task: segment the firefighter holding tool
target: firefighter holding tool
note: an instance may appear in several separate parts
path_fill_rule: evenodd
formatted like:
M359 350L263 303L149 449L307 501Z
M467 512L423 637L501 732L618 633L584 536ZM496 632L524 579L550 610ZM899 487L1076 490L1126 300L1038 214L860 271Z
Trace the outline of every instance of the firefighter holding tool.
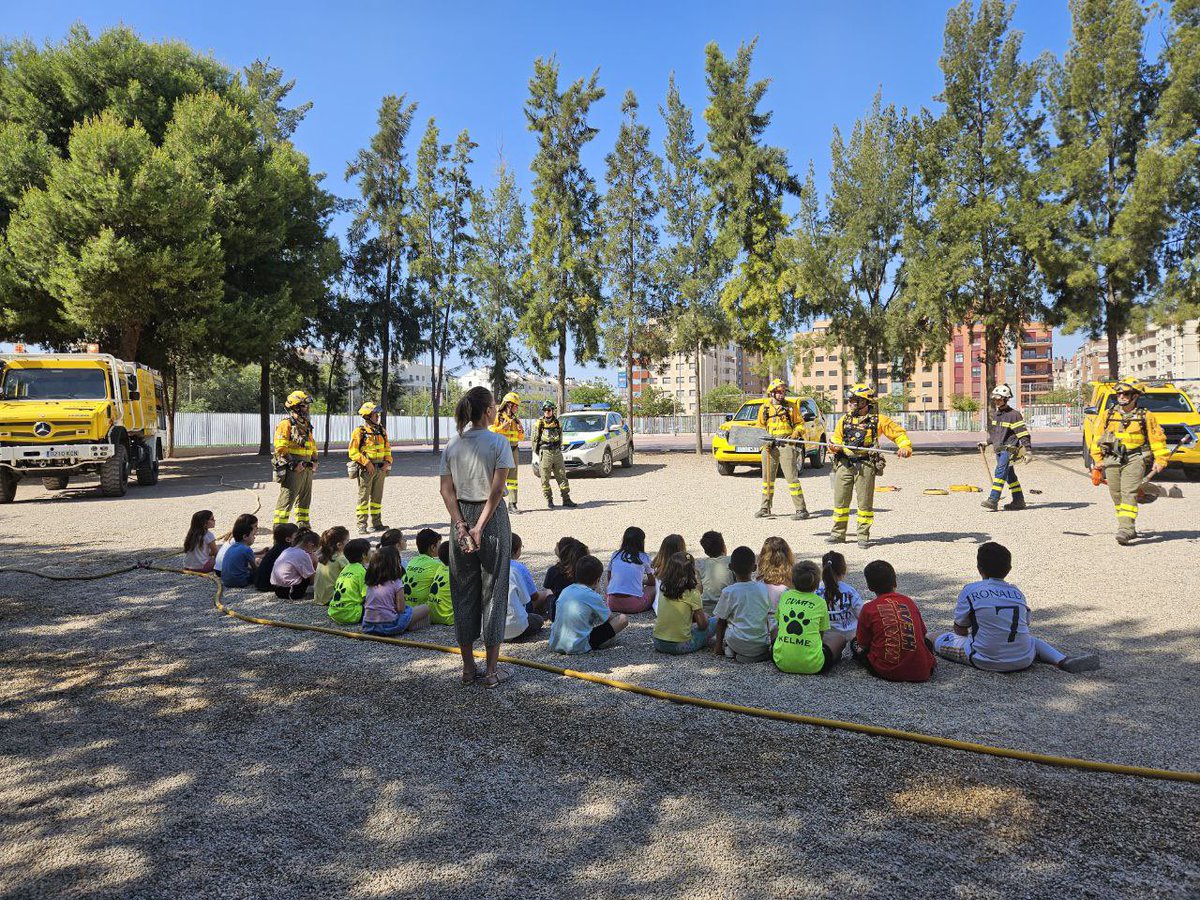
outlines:
M1115 405L1105 409L1095 430L1090 452L1093 461L1092 480L1095 485L1106 479L1115 508L1118 527L1115 540L1122 545L1130 543L1136 536L1136 520L1138 512L1138 491L1148 474L1157 474L1166 468L1169 456L1165 434L1155 415L1138 407L1138 397L1146 391L1140 382L1127 378L1118 383L1115 390Z
M313 476L317 463L317 449L309 414L312 398L303 391L297 390L289 394L284 404L289 414L275 429L273 466L280 489L272 524L286 524L294 512L295 524L309 527Z
M852 497L857 494L856 512L858 543L860 548L868 547L874 516L873 506L876 476L884 471L884 460L877 448L880 434L894 442L900 459L912 456L912 445L904 429L888 416L879 414L876 404L876 393L869 385L859 383L847 389L848 412L839 419L831 442L834 446L833 489L833 525L827 543L842 543L846 540Z
M788 443L777 443L775 439L791 441L802 437L804 424L798 406L786 400L786 385L776 378L768 387L767 400L759 406L756 426L767 431L768 436L761 449L762 473L762 495L761 506L755 517L761 518L771 515L776 479L780 469L787 480L794 507L793 519L807 519L809 515L799 477L799 469L803 462L804 446Z
M993 511L997 510L1004 487L1009 487L1011 498L1004 508L1008 510L1022 510L1026 508L1023 490L1016 473L1014 463L1017 459L1032 460L1031 436L1020 412L1008 405L1013 395L1011 388L1006 384L999 384L991 394L992 408L988 420L988 441L978 444L982 454L985 447L990 444L995 452L997 460L989 496L982 501L983 508Z
M358 494L356 512L359 534L368 534L368 518L373 531L383 531L387 528L382 522L382 502L386 477L392 465L392 455L387 434L381 423L381 417L377 407L373 402L366 402L358 410L364 421L353 432L348 449L350 465L358 484Z
M509 442L514 464L508 471L506 486L509 509L516 512L518 505L519 442L525 438L524 428L519 418L519 409L520 397L514 392L509 392L503 398L498 411L497 418L490 430L506 437Z

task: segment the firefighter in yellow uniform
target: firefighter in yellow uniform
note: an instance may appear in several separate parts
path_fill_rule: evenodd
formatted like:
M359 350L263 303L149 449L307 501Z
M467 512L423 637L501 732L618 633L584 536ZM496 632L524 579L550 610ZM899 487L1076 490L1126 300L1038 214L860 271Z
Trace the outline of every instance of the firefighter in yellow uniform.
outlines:
M382 522L382 502L386 477L392 465L392 456L388 436L381 423L381 417L376 404L367 401L359 408L359 414L365 421L353 431L347 453L357 467L358 496L356 510L359 534L368 534L368 517L373 531L383 531L387 528Z
M309 416L311 397L301 390L290 393L284 405L289 414L275 429L273 462L276 480L281 486L272 524L286 524L294 513L296 525L309 526L313 476L317 463L317 449Z
M1157 474L1166 467L1169 457L1165 434L1155 415L1137 406L1138 396L1144 393L1144 385L1131 379L1124 379L1116 386L1116 404L1103 412L1094 433L1090 451L1093 462L1093 483L1099 484L1101 476L1106 479L1115 508L1118 526L1116 541L1124 546L1136 537L1137 499L1138 491L1148 472Z
M831 443L835 445L833 476L833 525L827 543L844 543L847 534L852 496L857 496L856 512L858 544L862 549L868 547L874 516L873 508L875 479L884 470L882 455L865 448L877 447L880 434L894 442L902 459L912 456L912 445L904 429L895 421L877 412L875 391L867 384L855 384L847 390L848 412L838 420Z
M787 480L794 507L793 519L807 519L809 515L799 477L799 470L803 463L803 447L789 444L776 444L771 438L797 439L803 436L803 419L797 406L786 399L786 385L776 378L768 387L767 400L759 406L756 426L768 431L769 439L764 442L761 453L762 471L762 495L761 506L755 517L761 518L771 515L776 480L780 469Z
M513 457L514 465L508 472L506 485L509 509L517 511L518 496L519 442L525 438L524 428L519 418L519 396L514 392L509 392L503 398L498 411L496 422L490 427L491 431L501 434L508 439Z

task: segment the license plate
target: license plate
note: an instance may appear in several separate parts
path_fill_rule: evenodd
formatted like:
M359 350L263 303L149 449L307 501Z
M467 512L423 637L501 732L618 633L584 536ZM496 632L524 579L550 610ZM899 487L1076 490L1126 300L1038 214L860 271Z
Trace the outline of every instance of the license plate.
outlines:
M79 455L77 448L55 448L44 452L43 456L46 458L73 458Z
M761 452L761 448L747 447L742 447L740 446L735 448L735 452L741 454L756 454Z

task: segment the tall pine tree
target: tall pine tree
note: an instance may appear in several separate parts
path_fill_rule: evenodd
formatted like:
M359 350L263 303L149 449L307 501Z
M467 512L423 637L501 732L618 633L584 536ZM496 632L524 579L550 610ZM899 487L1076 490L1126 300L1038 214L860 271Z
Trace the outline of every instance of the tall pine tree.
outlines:
M801 186L789 169L785 149L763 144L763 137L773 114L758 109L768 88L768 80L750 81L750 70L755 42L740 46L732 61L712 42L706 48L706 75L710 102L704 114L712 157L706 161L705 177L715 199L717 236L714 249L735 269L721 292L721 302L733 322L736 336L744 345L765 352L778 347L782 329L800 318L793 291L791 251L788 241L789 219L782 206L785 195L800 195Z
M670 294L669 312L673 350L691 356L698 393L702 388L702 364L706 353L729 338L730 322L719 301L719 288L724 268L713 246L714 202L704 183L703 141L696 140L692 111L683 103L672 73L669 80L665 106L659 108L668 130L664 141L664 162L660 198L667 241L660 255L660 276L663 290ZM702 407L698 401L696 408L696 453L704 454Z
M602 313L603 338L608 355L622 363L626 371L627 415L633 419L633 369L635 364L652 369L668 350L667 330L659 306L661 297L656 270L658 247L658 230L656 219L660 210L656 188L663 172L661 162L649 147L649 128L638 120L638 103L632 90L627 92L622 103L623 117L614 149L606 158L607 191L602 206L604 273L610 295Z
M524 209L513 173L502 161L496 172L496 184L490 194L477 193L471 205L471 218L474 240L466 265L467 283L474 301L475 313L468 325L472 337L464 349L469 359L486 362L493 392L501 397L511 389L510 372L524 361L512 343L527 305L527 275L529 267L528 236Z
M1054 240L1039 254L1066 325L1106 334L1110 376L1118 378L1117 338L1130 327L1135 306L1156 281L1155 254L1166 223L1163 184L1144 180L1141 192L1134 189L1151 118L1162 85L1143 53L1146 16L1137 0L1071 0L1072 39L1062 65L1052 68L1049 94L1058 140L1048 167L1048 190L1062 214L1056 224Z
M946 106L936 121L926 114L921 124L919 162L926 196L922 201L925 215L906 230L906 250L909 283L917 309L930 332L930 350L946 346L957 324L983 328L985 392L990 394L995 384L995 369L1006 357L1009 346L1021 341L1021 324L1046 314L1042 300L1042 285L1030 247L1040 227L1033 169L1044 139L1041 119L1034 112L1033 103L1038 84L1036 67L1020 60L1021 35L1008 29L1013 9L1001 0L982 0L976 12L970 0L965 0L948 13L941 60L945 88L937 98Z
M529 272L530 298L521 327L533 352L541 359L557 356L560 406L566 405L566 364L569 338L577 364L598 356L597 320L600 304L600 240L598 220L599 201L594 182L581 162L581 149L596 136L597 130L587 123L592 105L606 94L598 84L598 72L572 83L564 92L559 90L559 67L555 58L536 60L525 112L529 130L536 134L538 149L530 165L534 175L532 212L531 263Z

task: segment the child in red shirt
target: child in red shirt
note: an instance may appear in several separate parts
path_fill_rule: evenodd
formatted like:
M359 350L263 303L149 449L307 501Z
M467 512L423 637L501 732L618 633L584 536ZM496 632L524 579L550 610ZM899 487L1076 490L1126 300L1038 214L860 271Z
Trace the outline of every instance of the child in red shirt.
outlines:
M897 578L894 568L885 561L877 560L868 564L864 571L867 586L877 597L864 605L859 616L856 637L850 646L854 658L879 678L890 681L923 682L929 680L937 663L918 607L912 599L896 592Z

